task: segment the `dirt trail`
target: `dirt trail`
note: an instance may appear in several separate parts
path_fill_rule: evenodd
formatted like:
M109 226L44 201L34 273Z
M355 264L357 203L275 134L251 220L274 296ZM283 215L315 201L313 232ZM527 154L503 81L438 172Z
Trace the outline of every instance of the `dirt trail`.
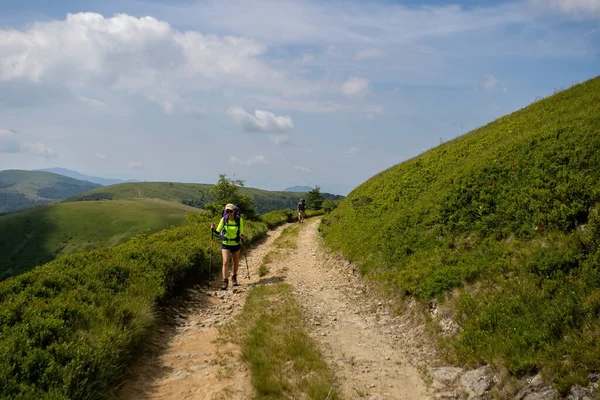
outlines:
M214 282L214 288L195 288L172 309L163 326L151 341L152 344L133 369L130 380L124 384L120 394L121 399L250 399L253 395L249 372L239 358L239 349L230 344L215 343L218 333L217 327L230 321L241 310L248 290L255 285L284 280L293 285L306 318L306 324L338 381L342 399L426 399L435 397L424 381L415 361L427 357L427 346L423 345L423 329L391 314L384 303L372 296L349 266L319 248L317 228L318 220L307 220L299 233L297 249L292 250L290 256L271 268L271 273L259 280L257 272L263 258L284 227L271 231L267 239L249 253L248 263L252 280L244 279L246 268L244 259L240 266L240 287L224 292L218 290L218 282Z
M120 399L134 400L151 399L205 399L209 400L226 399L249 399L254 396L247 367L239 360L239 348L228 343L215 343L219 335L218 328L223 325L232 322L235 316L242 310L247 292L253 285L268 283L273 279L268 276L259 280L257 271L262 260L271 247L273 240L278 237L285 227L280 227L268 233L266 240L248 253L248 265L251 279L246 279L246 259L242 256L238 279L240 286L226 291L220 291L221 279L214 279L210 287L198 285L188 291L186 295L170 307L161 324L161 328L156 332L145 352L133 367L128 381L124 383L119 395ZM221 266L213 259L212 271L220 271ZM219 251L218 242L214 242L215 251Z

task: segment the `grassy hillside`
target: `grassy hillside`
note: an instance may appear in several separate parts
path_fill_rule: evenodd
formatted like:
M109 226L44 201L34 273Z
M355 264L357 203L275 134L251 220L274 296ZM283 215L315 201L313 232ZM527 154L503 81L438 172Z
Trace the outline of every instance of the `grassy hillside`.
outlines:
M156 198L175 202L201 208L207 203L214 201L213 197L207 193L213 184L201 184L166 182L142 182L140 183L126 183L99 188L68 199L67 201L112 200L127 200L143 198ZM295 209L300 198L306 194L299 193L272 191L250 188L240 188L241 193L249 195L254 200L258 214L263 214L271 211L291 208ZM338 199L343 196L323 194L327 198Z
M59 200L94 189L101 185L79 180L47 172L37 171L11 170L0 171L0 213L5 213L38 205L46 204L53 201Z
M590 371L600 371L600 221L598 214L600 198L600 77L543 100L374 176L352 192L326 220L322 229L327 243L361 266L362 271L392 288L425 301L437 296L456 311L455 318L462 328L461 334L450 341L453 356L460 362L475 365L485 361L519 376L540 371L563 392L572 384L585 382Z
M0 216L0 278L20 273L33 267L47 262L59 256L80 251L116 245L142 232L153 232L166 228L171 225L182 225L186 219L186 214L190 212L197 213L198 209L175 203L158 200L145 200L95 201L76 203L60 203L8 215Z

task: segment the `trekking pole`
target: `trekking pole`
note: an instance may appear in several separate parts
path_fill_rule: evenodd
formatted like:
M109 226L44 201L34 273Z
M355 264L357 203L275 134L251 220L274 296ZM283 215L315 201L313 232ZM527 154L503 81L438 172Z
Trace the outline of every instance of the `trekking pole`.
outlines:
M210 283L211 273L212 260L213 246L213 241L214 233L211 228L210 250L209 263L209 281Z
M249 269L248 266L247 255L245 245L245 241L246 240L242 239L242 248L244 253L247 270L247 279L250 279Z

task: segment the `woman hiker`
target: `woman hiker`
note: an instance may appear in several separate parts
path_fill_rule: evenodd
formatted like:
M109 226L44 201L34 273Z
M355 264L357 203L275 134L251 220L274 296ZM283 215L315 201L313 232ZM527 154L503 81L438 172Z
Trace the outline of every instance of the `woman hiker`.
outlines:
M212 222L209 229L221 236L222 246L221 245L223 263L222 267L223 283L222 290L227 290L228 284L228 277L229 255L232 254L234 265L232 279L232 286L238 286L237 277L239 265L240 248L241 250L240 239L245 239L243 221L239 213L239 209L232 204L227 204L225 207L226 214L221 219L216 229Z

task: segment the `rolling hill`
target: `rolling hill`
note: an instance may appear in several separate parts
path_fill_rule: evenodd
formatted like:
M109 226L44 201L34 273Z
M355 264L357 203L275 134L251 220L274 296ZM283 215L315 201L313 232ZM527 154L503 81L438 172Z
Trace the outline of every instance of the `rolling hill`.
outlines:
M296 185L298 186L289 187L284 189L283 191L286 192L308 192L312 190L313 190L313 188L309 186L302 186Z
M100 186L100 185L90 182L78 180L48 172L36 171L12 170L0 171L0 214L45 204L56 201L91 190Z
M186 213L199 213L198 209L180 204L156 199L139 199L141 200L96 201L72 203L59 203L7 215L0 216L0 278L18 274L60 256L81 251L111 246L121 243L138 234L158 231L172 225L176 226L186 223Z
M586 384L589 373L600 371L600 125L600 78L596 78L540 101L374 176L349 194L327 218L322 227L326 243L359 265L360 270L393 292L413 296L425 303L437 298L446 316L451 316L460 327L457 335L444 339L450 358L466 365L490 364L517 376L540 373L564 394L572 384Z
M87 175L79 173L79 172L63 168L50 168L39 170L42 171L49 172L69 177L80 180L83 180L91 182L96 183L103 186L111 185L128 182L140 182L136 180L126 180L106 178Z
M156 198L179 203L195 207L202 208L207 203L215 200L207 193L213 184L201 184L166 182L142 182L140 183L126 183L99 188L71 197L66 201L113 200L127 200L145 198ZM295 209L300 197L299 193L278 191L269 191L246 187L240 188L240 192L249 196L253 199L256 205L257 212L261 214L276 210L287 209ZM336 200L344 197L323 193L325 198Z

